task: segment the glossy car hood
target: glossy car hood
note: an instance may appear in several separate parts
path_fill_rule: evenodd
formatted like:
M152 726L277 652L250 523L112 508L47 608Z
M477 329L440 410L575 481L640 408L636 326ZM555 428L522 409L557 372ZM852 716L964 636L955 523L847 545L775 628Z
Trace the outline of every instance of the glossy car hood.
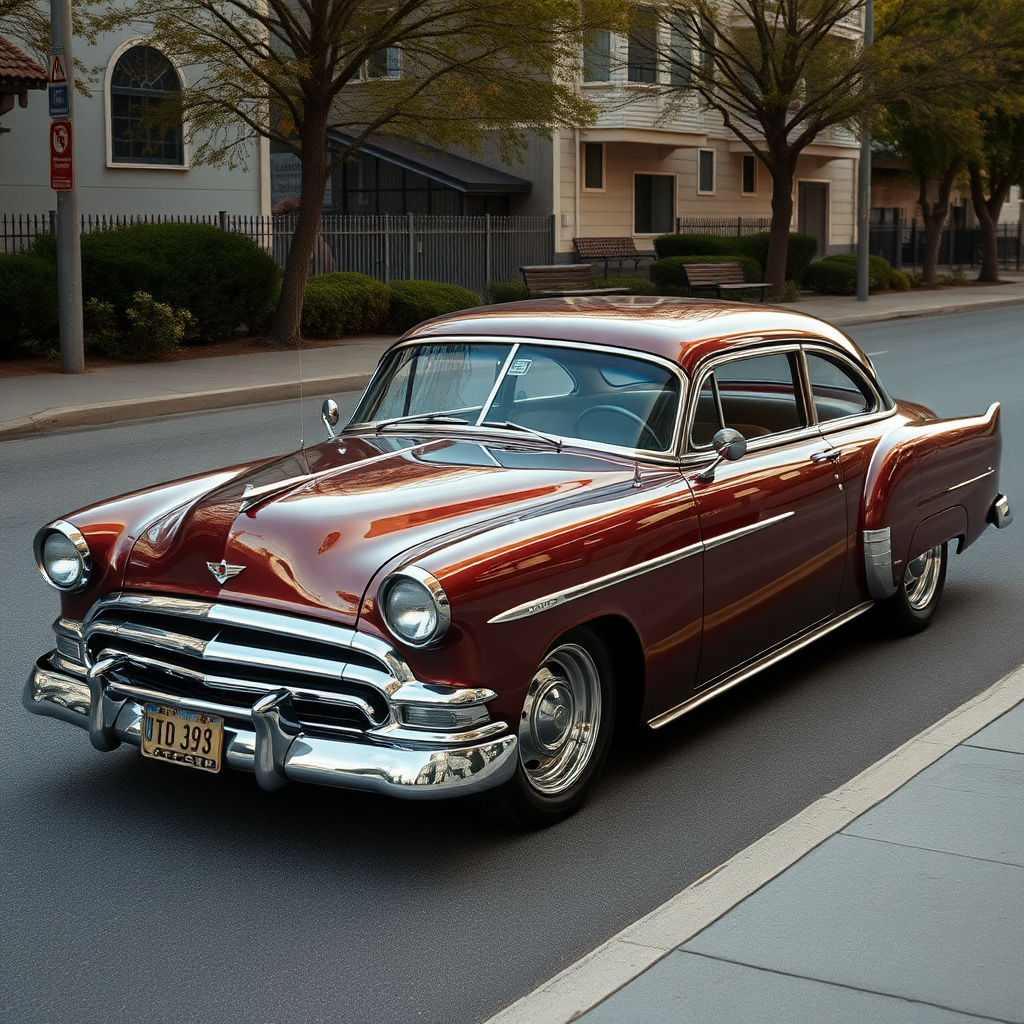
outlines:
M632 466L617 460L513 444L500 448L468 440L372 437L341 437L257 468L167 514L143 533L133 548L126 570L124 587L246 602L297 610L330 610L343 621L355 622L365 587L379 567L410 547L457 536L544 509L592 499L597 491L630 485ZM209 565L220 566L222 574L238 571L219 583Z

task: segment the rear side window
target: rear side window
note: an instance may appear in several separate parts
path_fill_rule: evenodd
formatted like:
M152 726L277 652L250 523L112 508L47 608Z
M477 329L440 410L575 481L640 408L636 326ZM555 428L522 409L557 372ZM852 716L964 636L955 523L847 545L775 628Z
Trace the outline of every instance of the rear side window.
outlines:
M817 353L806 352L805 355L817 421L821 423L874 411L878 405L868 384L851 368L838 361Z

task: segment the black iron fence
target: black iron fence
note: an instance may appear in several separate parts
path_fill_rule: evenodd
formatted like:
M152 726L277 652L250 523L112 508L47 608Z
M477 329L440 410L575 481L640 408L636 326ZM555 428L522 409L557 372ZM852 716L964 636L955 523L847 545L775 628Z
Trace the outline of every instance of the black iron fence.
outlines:
M401 279L421 279L460 285L482 295L491 282L519 279L519 265L554 263L554 216L342 215L324 213L310 268L314 275L340 270L360 272L386 282ZM107 230L128 224L168 222L205 223L251 237L283 266L289 251L296 223L296 213L261 216L230 215L222 213L202 215L81 216L81 233ZM0 215L0 251L11 252L25 248L38 233L55 232L55 213L36 215Z
M925 235L923 226L916 219L892 224L872 224L870 230L869 253L881 256L898 269L915 270L923 264L925 252ZM938 263L945 266L974 267L981 263L981 233L979 228L958 228L949 224L942 232L939 244ZM997 254L1000 268L1020 270L1021 264L1022 224L1007 223L996 226Z

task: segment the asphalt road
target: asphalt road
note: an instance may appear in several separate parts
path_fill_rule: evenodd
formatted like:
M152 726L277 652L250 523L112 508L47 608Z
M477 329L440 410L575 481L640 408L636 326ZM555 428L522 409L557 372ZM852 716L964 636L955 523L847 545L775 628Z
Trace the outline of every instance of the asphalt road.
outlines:
M162 1022L395 1024L483 1020L1024 662L1024 349L1019 309L882 324L854 330L893 393L925 402L944 415L982 412L994 398L1004 402L1003 488L1014 500L1019 522L998 534L992 530L951 565L942 610L926 634L896 642L877 639L865 617L682 720L615 753L595 796L580 815L542 834L519 835L482 822L457 803L405 804L365 795L295 785L268 795L246 774L205 775L145 760L130 746L105 755L92 750L84 731L24 713L19 696L32 659L50 646L56 599L35 570L29 546L36 527L61 513L117 492L293 446L298 438L297 409L284 404L63 433L0 444L0 577L3 581L0 735L3 781L0 935L0 1017L14 1024ZM313 402L306 416L306 438L321 437Z

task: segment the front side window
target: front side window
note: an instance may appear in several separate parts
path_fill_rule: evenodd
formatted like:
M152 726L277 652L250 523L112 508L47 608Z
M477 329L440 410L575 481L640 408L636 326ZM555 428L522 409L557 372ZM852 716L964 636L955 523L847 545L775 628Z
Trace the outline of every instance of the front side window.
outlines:
M699 448L709 446L713 435L725 426L734 429L750 440L801 428L805 425L798 396L797 377L791 355L786 353L768 353L733 360L719 365L705 379L698 394L691 429L691 446Z
M449 342L407 346L392 353L369 387L346 430L373 424L379 430L404 420L431 424L432 428L447 431L466 427L516 429L635 450L665 452L672 447L682 391L679 377L668 368L648 360L594 350L525 343L471 343Z
M168 130L142 124L148 113L164 103L175 99L181 94L181 83L175 68L163 54L149 46L134 46L124 52L117 60L110 80L111 160L115 163L144 164L182 166L184 162L183 130L180 123Z
M636 174L634 180L635 198L634 234L661 234L673 231L675 226L675 175L654 175Z

